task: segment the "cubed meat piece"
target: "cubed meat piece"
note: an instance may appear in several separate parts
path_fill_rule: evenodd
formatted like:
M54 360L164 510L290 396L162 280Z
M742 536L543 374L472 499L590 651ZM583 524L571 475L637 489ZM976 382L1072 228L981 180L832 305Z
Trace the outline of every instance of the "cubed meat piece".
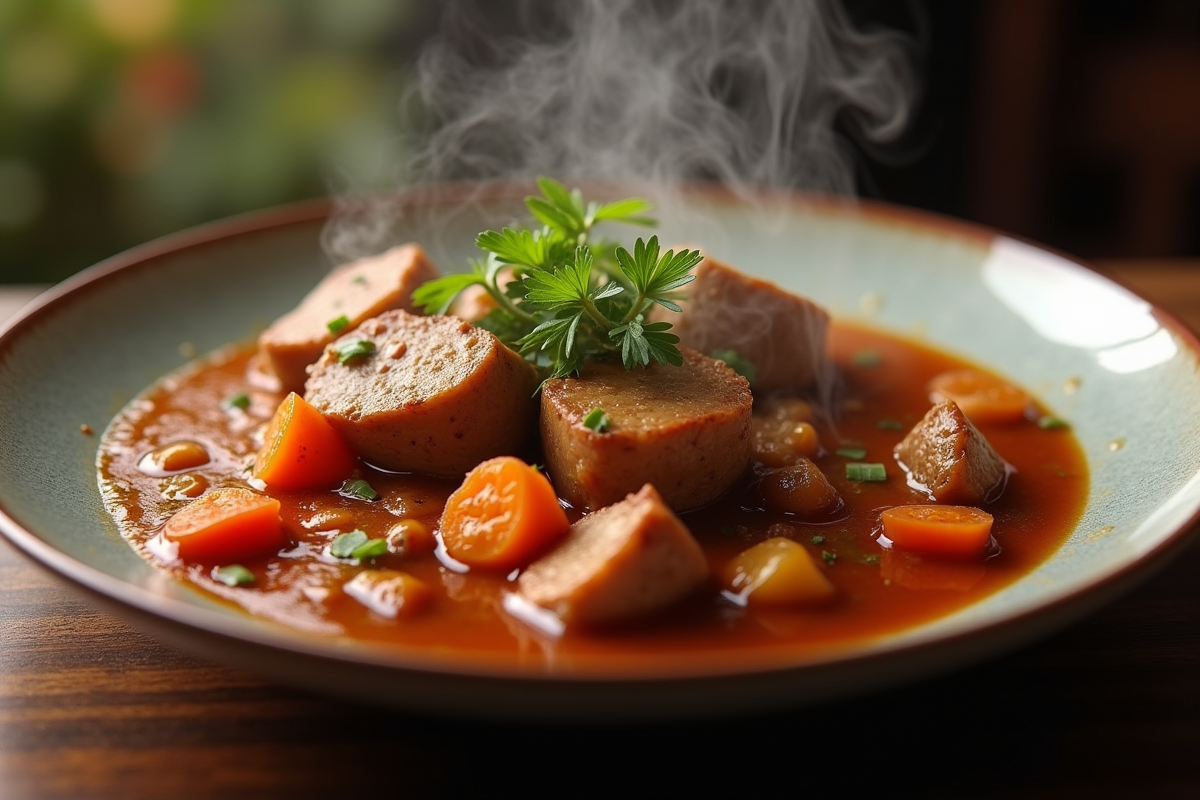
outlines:
M450 316L419 316L398 310L382 313L330 344L310 370L304 397L340 431L362 459L385 469L459 477L480 462L497 455L518 454L532 431L537 408L534 393L538 381L534 367L488 332Z
M556 614L567 625L597 626L635 618L675 603L699 587L710 571L702 549L686 527L672 512L652 485L646 485L635 494L587 516L572 526L563 543L531 565L517 578L519 596Z
M616 502L648 483L653 484L672 508L680 512L708 504L728 489L749 466L752 398L747 381L723 363L686 348L681 367L657 365L628 370L618 361L589 363L579 377L548 380L541 391L541 432L546 466L560 496L579 509L597 509ZM600 407L608 418L608 426L599 432L583 424L590 411Z
M323 350L338 334L354 329L364 321L392 309L413 310L411 293L424 282L438 277L438 273L419 246L408 244L393 248L377 256L361 259L337 267L306 295L296 308L274 321L259 337L259 353L262 360L278 378L284 391L302 392L307 375L305 370L320 357ZM336 321L342 324L332 331L329 324Z
M1000 495L1006 483L1009 466L995 451L985 437L968 419L953 401L947 400L935 405L894 449L895 459L908 476L908 484L940 503L975 506L994 499Z
M681 344L709 355L722 350L733 350L753 364L756 371L755 392L765 394L777 391L799 392L812 384L819 371L827 368L826 338L829 316L823 308L806 299L783 290L772 283L743 273L711 257L705 257L694 269L695 280L683 287L686 298L680 305L684 309L680 315L657 306L652 315L653 319L671 322Z

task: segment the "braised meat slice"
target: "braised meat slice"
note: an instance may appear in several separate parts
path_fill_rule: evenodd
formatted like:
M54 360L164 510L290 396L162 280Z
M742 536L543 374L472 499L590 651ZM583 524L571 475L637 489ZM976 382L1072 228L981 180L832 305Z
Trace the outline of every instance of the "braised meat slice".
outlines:
M384 469L460 477L477 464L493 456L519 453L533 428L537 405L533 395L538 382L534 368L490 333L451 316L417 316L400 310L382 313L330 344L312 367L303 396L335 426L363 459Z
M946 400L935 405L894 449L895 459L908 476L909 485L941 503L975 506L996 498L1003 490L1009 470L1007 463L998 455L984 436L968 419L954 401Z
M366 320L392 309L412 310L411 293L423 283L439 276L420 246L406 243L378 255L338 266L304 297L296 308L275 320L259 337L259 353L265 363L280 381L283 391L302 392L307 375L305 370L320 357L323 350L340 332L350 331Z
M546 466L560 496L579 509L597 509L616 502L648 483L654 485L670 507L680 512L707 504L729 488L750 464L751 396L747 381L723 363L686 348L682 367L656 365L628 371L620 362L597 362L586 365L579 377L547 380L541 392L541 432ZM609 421L606 428L598 432L583 424L591 411L601 408Z
M646 485L623 500L584 517L572 527L561 544L528 567L518 578L518 595L555 613L566 625L600 625L633 618L677 602L700 585L708 577L709 567L702 549L683 523L672 513L653 486Z
M683 310L680 315L657 306L652 318L671 322L681 344L706 354L731 349L755 365L756 372L755 391L764 394L776 391L799 391L808 387L826 363L825 339L830 316L825 310L808 300L784 290L772 283L743 273L711 257L706 257L694 269L695 280L683 288L687 298L680 304Z

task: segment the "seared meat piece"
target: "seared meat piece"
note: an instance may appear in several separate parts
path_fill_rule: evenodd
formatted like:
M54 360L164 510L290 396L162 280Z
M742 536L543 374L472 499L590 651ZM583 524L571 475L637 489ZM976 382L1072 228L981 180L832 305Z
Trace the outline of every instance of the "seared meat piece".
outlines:
M260 356L279 379L283 390L301 392L306 378L306 368L319 358L323 349L340 333L329 329L330 323L345 316L345 324L340 332L351 331L365 320L391 309L412 310L411 293L423 283L439 276L419 245L408 244L393 248L380 255L351 262L337 267L306 295L296 308L274 321L259 337Z
M673 510L682 511L705 505L730 487L750 464L751 394L746 380L723 363L686 348L682 367L656 365L628 370L619 362L588 363L579 377L548 380L541 391L541 430L546 466L560 496L578 508L595 509L614 503L648 483L653 484ZM583 421L594 408L602 408L610 423L602 433L586 428Z
M531 565L518 577L518 594L524 598L555 613L565 624L598 625L633 618L672 604L694 590L708 576L708 563L700 546L680 520L669 509L653 486L646 485L620 502L586 516L572 527L563 543Z
M829 316L825 310L808 300L783 290L770 282L747 275L711 257L706 257L694 269L695 280L685 286L686 300L681 303L682 315L656 306L652 318L671 322L681 344L709 355L717 351L731 349L755 365L757 374L754 391L765 394L778 390L799 391L809 386L826 362L825 342Z
M907 472L909 485L941 503L975 506L998 497L1005 485L1009 467L953 401L947 400L934 406L894 449L896 462Z
M399 310L382 313L329 345L309 373L304 395L343 435L360 456L380 468L458 477L488 457L519 452L531 431L537 406L532 396L538 383L535 368L489 333L451 316L418 316ZM360 342L369 342L366 354L344 359L338 353Z

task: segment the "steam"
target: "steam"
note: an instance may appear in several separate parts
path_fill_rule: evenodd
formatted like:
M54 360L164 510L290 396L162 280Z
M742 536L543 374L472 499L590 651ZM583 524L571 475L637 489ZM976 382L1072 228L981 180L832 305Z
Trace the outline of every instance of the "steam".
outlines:
M564 181L602 180L670 187L684 181L711 180L750 200L760 187L777 187L844 196L855 194L854 139L869 147L894 140L905 130L915 92L908 39L894 30L857 31L843 8L832 0L672 0L579 0L520 4L521 34L504 34L480 17L484 7L448 1L441 30L419 57L413 97L404 106L425 121L425 136L395 180L401 188L458 180L527 179L544 173ZM398 208L382 200L365 201L348 192L325 234L329 255L342 261L381 250L392 232Z

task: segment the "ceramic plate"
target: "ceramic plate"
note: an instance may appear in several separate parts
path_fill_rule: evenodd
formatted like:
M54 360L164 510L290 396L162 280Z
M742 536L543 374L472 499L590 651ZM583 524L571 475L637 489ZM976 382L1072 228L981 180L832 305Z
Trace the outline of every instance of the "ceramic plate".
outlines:
M442 653L414 653L310 636L234 611L174 582L133 552L102 508L94 466L98 437L81 434L81 424L100 431L133 395L195 355L251 336L297 301L331 266L319 244L329 208L322 203L291 207L210 225L146 245L96 266L48 292L0 333L0 528L16 546L114 611L168 640L211 657L321 691L336 691L405 708L506 718L587 719L676 718L799 704L876 689L977 661L1056 630L1131 588L1178 551L1200 507L1200 439L1194 407L1200 390L1194 335L1153 305L1070 259L990 231L896 207L819 201L791 195L763 195L752 201L695 189L660 206L663 241L683 241L821 302L834 316L892 330L994 369L1032 390L1053 413L1070 420L1087 456L1092 483L1086 509L1071 537L1048 561L1012 585L950 616L889 636L802 659L778 652L760 661L726 660L684 665L565 675L481 663ZM465 264L476 232L520 216L519 193L497 187L470 195L454 187L400 203L399 238L418 240L440 265Z

